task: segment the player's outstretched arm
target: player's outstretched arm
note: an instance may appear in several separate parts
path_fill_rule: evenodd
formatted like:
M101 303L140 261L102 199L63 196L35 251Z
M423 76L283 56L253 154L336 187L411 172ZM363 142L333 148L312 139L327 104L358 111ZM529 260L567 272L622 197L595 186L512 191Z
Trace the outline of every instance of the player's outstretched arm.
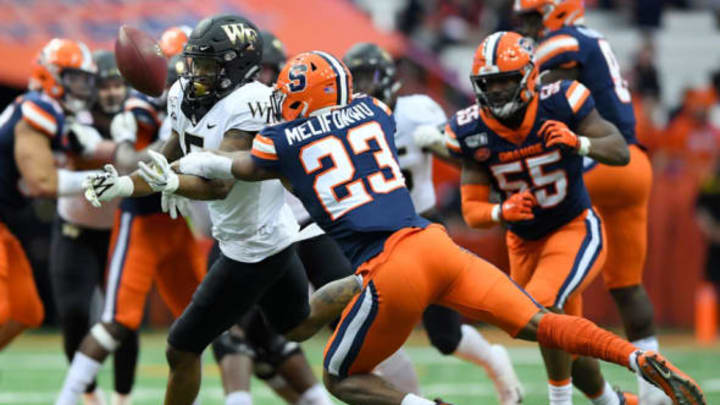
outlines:
M580 155L590 157L604 164L621 166L628 164L630 157L629 150L625 141L618 129L612 124L601 117L594 107L580 122L576 129L577 133L573 131L563 122L555 120L548 120L544 122L539 131L539 135L543 138L546 147L561 147L574 151Z

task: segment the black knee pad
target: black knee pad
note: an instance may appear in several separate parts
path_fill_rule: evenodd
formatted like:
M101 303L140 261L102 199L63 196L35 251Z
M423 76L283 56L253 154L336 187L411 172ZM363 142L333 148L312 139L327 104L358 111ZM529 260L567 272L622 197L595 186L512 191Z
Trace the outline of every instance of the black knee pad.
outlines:
M254 361L254 373L258 378L266 380L273 378L277 373L278 368L289 358L302 352L300 345L295 342L289 341L277 334L268 344L261 347L255 347L256 355Z
M215 360L219 364L225 355L242 354L255 359L255 351L246 339L232 334L228 330L215 339L212 343L212 349Z

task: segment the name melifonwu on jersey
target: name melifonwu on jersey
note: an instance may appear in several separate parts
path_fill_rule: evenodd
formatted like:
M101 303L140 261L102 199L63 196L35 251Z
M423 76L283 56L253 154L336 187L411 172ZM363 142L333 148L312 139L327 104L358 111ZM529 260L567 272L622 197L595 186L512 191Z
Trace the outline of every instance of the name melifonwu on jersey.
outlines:
M418 213L422 213L433 208L437 202L432 177L432 155L417 147L413 139L413 134L416 128L421 125L442 125L448 120L441 107L429 97L425 95L418 94L399 97L392 115L396 124L395 142L397 149L398 160L413 203ZM287 201L299 223L303 224L311 220L310 215L297 197L288 192ZM306 232L303 239L318 235L317 228L315 232Z
M219 246L224 255L236 261L251 263L258 262L288 247L296 237L298 225L284 198L284 188L279 180L269 180L260 182L250 182L236 181L225 199L207 202L212 223L212 236L219 241ZM271 90L268 86L256 81L245 84L220 100L198 121L194 122L182 112L181 105L183 94L183 83L181 79L172 86L168 96L168 115L170 116L173 130L178 133L181 147L184 154L202 149L218 149L226 132L232 129L256 133L270 123L270 108L269 101Z
M382 251L385 240L395 231L408 227L425 227L429 222L417 215L398 164L394 138L395 124L389 109L376 99L364 96L355 98L350 104L306 118L267 127L254 139L252 155L256 165L278 172L291 183L295 194L302 202L314 221L337 242L355 268Z

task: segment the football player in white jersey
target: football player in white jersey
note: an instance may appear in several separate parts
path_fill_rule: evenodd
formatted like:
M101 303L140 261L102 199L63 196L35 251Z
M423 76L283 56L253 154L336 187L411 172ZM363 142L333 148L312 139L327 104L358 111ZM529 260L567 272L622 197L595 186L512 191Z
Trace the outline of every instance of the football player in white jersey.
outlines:
M443 222L435 210L436 198L432 176L432 166L433 152L444 158L450 157L444 148L434 148L432 152L417 144L415 138L419 127L422 134L424 127L439 127L448 120L443 109L427 95L417 94L397 97L397 92L401 85L397 78L395 63L389 53L372 43L358 43L349 49L343 59L353 75L355 90L371 95L383 101L392 109L397 128L395 139L399 162L416 211L421 215L435 222ZM433 346L444 355L452 355L483 367L494 383L502 405L516 404L522 401L523 389L516 375L506 349L500 345L491 345L473 326L462 324L460 314L442 306L432 305L424 312L423 323Z
M89 179L86 196L96 203L119 196L139 196L156 192L173 193L197 200L208 200L214 238L218 240L221 253L194 295L190 304L172 326L169 334L167 355L170 371L165 404L190 404L196 399L200 384L201 353L210 342L236 322L254 305L259 305L271 326L280 333L287 332L300 324L310 313L305 272L292 244L297 233L298 226L289 207L285 204L282 184L276 180L254 183L238 181L209 181L193 176L174 175L170 177L154 178L144 171L144 175L119 176L111 166L105 174ZM159 169L156 173L168 173L167 160L174 160L187 153L205 148L226 151L249 150L255 133L269 123L272 115L269 107L270 87L253 80L257 73L261 57L262 41L254 24L241 17L230 15L217 15L203 20L195 27L183 52L188 70L171 89L168 96L168 112L172 121L172 135L155 162Z

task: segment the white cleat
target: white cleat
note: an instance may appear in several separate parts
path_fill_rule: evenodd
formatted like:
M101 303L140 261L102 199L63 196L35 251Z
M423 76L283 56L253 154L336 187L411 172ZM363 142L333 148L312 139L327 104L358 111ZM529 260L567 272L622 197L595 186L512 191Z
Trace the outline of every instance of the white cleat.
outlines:
M501 405L514 405L522 403L524 395L524 389L519 380L516 374L509 355L505 347L498 344L493 344L491 348L493 357L492 367L486 368L488 375L493 381L495 385Z

